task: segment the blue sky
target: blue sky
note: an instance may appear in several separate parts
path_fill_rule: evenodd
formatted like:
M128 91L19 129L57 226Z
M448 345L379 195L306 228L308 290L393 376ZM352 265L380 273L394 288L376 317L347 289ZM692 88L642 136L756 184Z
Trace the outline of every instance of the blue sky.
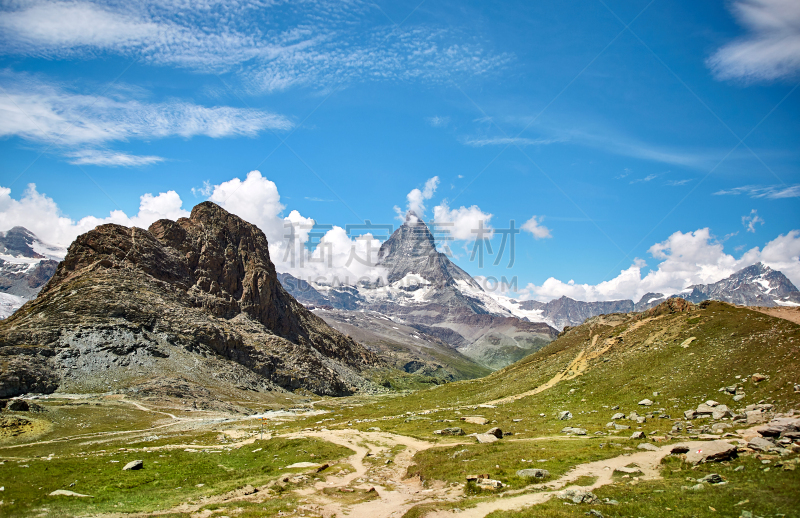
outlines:
M798 149L800 130L800 4L787 0L748 0L704 3L651 1L481 2L240 1L239 2L8 2L0 12L0 188L0 227L20 224L62 245L104 220L146 226L159 217L178 217L209 197L262 227L270 238L273 259L281 269L279 241L286 217L341 227L364 222L399 224L395 207L404 212L415 188L422 194L430 178L425 216L453 223L455 261L473 275L518 277L519 297L552 298L563 294L587 300L640 296L649 290L674 291L694 282L713 282L748 264L762 259L800 283L800 157ZM469 230L479 218L495 230L530 222L516 240L516 264L480 267L469 259L473 244ZM351 243L331 233L327 241L345 248ZM490 241L498 249L501 232Z

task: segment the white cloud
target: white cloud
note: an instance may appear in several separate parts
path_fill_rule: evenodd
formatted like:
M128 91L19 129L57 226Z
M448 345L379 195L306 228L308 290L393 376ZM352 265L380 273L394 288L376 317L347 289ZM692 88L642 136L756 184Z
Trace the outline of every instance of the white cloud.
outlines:
M212 194L213 190L209 180L203 180L203 186L198 188L192 187L191 190L193 196L198 197L200 196L208 198Z
M495 54L484 48L479 38L463 29L408 25L400 32L392 25L374 26L374 5L363 1L316 0L304 2L243 0L234 3L206 2L127 2L112 0L106 2L33 0L25 3L7 3L0 11L0 53L49 57L93 57L106 53L129 56L157 65L178 66L205 72L235 72L252 88L262 91L278 91L294 86L321 88L352 81L411 81L446 82L458 75L480 76L503 67L514 58L507 54ZM279 21L290 27L282 32L273 29Z
M307 247L315 221L293 210L285 218L280 214L284 209L276 185L256 171L251 171L244 180L235 178L212 187L209 199L229 211L258 226L267 235L270 257L279 272L290 272L297 277L308 280L354 284L361 279L375 280L385 275L385 271L374 266L381 243L370 234L351 239L342 227L334 227L326 232L312 252ZM66 247L79 235L89 231L101 224L114 223L130 227L148 228L153 222L164 218L174 220L190 216L190 212L182 208L182 200L175 191L141 196L138 213L130 217L121 210L112 211L106 218L87 216L77 221L63 214L53 199L37 191L35 184L30 184L20 199L12 199L9 188L0 187L0 230L7 230L15 226L23 226L35 234L45 242Z
M463 240L467 241L474 240L481 234L484 239L491 239L494 235L494 231L490 221L493 215L488 213L484 213L476 204L470 207L461 207L454 209L450 209L448 202L445 200L434 208L434 220L441 230L445 230L449 231L449 237L458 240ZM483 228L483 233L479 230Z
M450 121L450 117L444 116L434 116L425 119L432 127L444 127L448 125Z
M771 241L761 250L757 247L746 252L738 259L724 252L723 245L712 236L708 228L686 233L676 232L663 242L654 244L648 251L656 259L661 261L656 268L642 276L642 270L647 264L639 259L613 279L595 285L566 282L550 277L540 286L529 284L519 292L520 298L531 298L545 301L564 296L586 301L629 299L637 301L647 292L662 293L669 295L675 294L692 284L707 284L717 282L743 268L760 261L774 269L782 271L795 285L800 285L800 231L794 230Z
M407 211L416 213L420 217L424 217L425 209L424 201L432 198L439 184L439 176L434 176L426 181L423 190L416 188L409 192L407 196Z
M107 218L88 216L76 221L63 214L52 198L38 192L34 183L29 185L19 200L12 199L9 188L0 187L0 229L6 230L16 226L25 227L47 243L64 246L68 246L77 236L90 230L101 224L110 223L147 228L154 222L161 218L176 219L189 216L189 212L182 209L182 202L179 195L173 190L155 196L149 193L140 197L139 213L130 217L120 210L112 211Z
M464 144L474 147L479 147L499 145L514 145L519 146L542 145L546 145L565 141L563 139L547 138L534 139L521 137L486 137L484 138L470 138L463 141Z
M151 139L173 137L189 138L200 135L215 138L238 136L254 136L265 129L288 130L294 125L285 117L260 110L234 108L225 106L207 107L185 102L148 103L137 100L121 100L117 98L76 94L26 75L5 72L0 75L0 83L7 94L0 97L0 137L16 136L31 141L74 146L132 139ZM87 156L98 155L98 151L80 151Z
M650 174L646 176L647 177L636 179L630 181L630 184L643 183L649 182L653 180L659 176L658 174Z
M156 156L150 156L132 155L124 153L104 150L90 150L92 149L66 153L70 158L69 163L79 165L122 166L142 166L162 162L164 158Z
M270 257L278 271L290 273L296 277L308 280L331 283L336 281L346 284L355 284L360 278L374 280L386 273L373 265L377 260L377 252L381 243L369 234L352 240L341 227L334 227L327 231L311 252L307 246L315 220L302 215L294 209L287 217L280 216L285 207L281 202L277 186L258 171L250 171L244 181L235 178L214 186L209 199L230 212L259 227L266 235L269 245Z
M793 198L800 197L800 183L793 185L789 185L757 186L753 185L738 187L726 190L721 190L712 194L716 195L736 195L745 194L753 198L765 198L772 199Z
M749 215L742 216L742 223L745 228L747 232L754 233L756 232L755 225L758 224L764 225L765 221L757 213L757 209L752 209Z
M522 225L521 228L523 230L529 232L533 235L535 239L551 238L552 236L548 228L541 224L541 222L544 218L544 216L538 217L534 215L534 216Z
M794 75L800 70L800 4L795 0L738 0L731 4L734 16L748 31L747 35L722 47L706 61L718 79L743 79L749 81L767 81Z

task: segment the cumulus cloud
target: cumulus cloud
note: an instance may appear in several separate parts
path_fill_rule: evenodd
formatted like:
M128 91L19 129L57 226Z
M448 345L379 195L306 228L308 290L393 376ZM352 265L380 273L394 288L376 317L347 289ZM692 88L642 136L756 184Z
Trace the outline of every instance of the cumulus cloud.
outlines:
M723 244L714 238L707 227L693 232L676 232L664 241L653 245L648 251L652 257L660 261L657 267L644 275L645 261L638 259L628 268L612 279L595 285L566 282L550 277L541 285L529 284L519 292L520 298L530 298L545 301L563 296L586 301L629 299L637 301L647 292L662 293L669 295L676 294L692 284L707 284L717 282L743 268L760 261L774 269L782 271L795 285L800 284L800 231L794 230L767 243L762 250L756 247L746 252L738 259L724 252Z
M534 239L551 238L552 236L548 228L541 224L541 222L544 218L544 216L538 217L534 215L533 217L524 223L521 227L521 229L530 233L536 238Z
M374 265L381 242L368 233L355 239L350 237L343 228L335 226L325 232L318 243L309 243L316 220L301 215L297 210L292 210L286 218L281 215L285 207L281 202L277 186L258 171L251 171L244 180L237 178L213 186L209 199L234 214L259 227L268 239L270 256L278 271L289 273L305 280L329 283L356 284L360 279L374 281L379 277L385 277L385 272Z
M450 208L447 200L445 200L434 208L434 220L439 227L443 230L449 231L449 237L456 240L474 240L479 237L490 239L494 236L494 231L490 221L493 215L482 211L477 205L466 207L462 206L454 209Z
M155 195L148 193L140 197L139 212L131 217L120 210L114 210L105 218L88 216L76 221L63 214L53 199L37 191L35 184L29 184L20 199L13 199L9 188L0 187L0 229L6 230L16 226L25 227L47 243L66 247L79 235L88 231L99 225L109 223L146 228L161 218L176 219L189 216L189 212L183 210L180 196L174 191L169 191Z
M362 280L376 281L380 276L385 280L385 271L375 266L381 242L369 234L351 238L342 227L335 226L327 230L318 243L311 243L315 220L304 216L294 209L285 218L282 214L284 208L276 185L257 171L251 171L244 180L237 178L212 186L208 184L203 188L210 189L208 199L257 226L267 235L270 257L278 271L291 273L297 277L318 282L354 284ZM19 199L12 198L10 188L0 187L0 230L7 230L15 226L23 226L47 243L66 247L79 235L89 231L101 224L114 223L130 227L148 228L153 222L164 218L174 220L189 216L190 212L183 209L181 197L173 190L155 195L148 193L141 196L139 210L135 215L129 216L120 210L111 211L107 217L87 216L76 221L63 213L53 199L37 191L35 184L30 184Z
M425 209L424 201L432 198L439 184L439 176L435 176L427 180L422 190L416 188L409 192L407 196L407 212L413 212L420 217L424 217Z
M742 223L745 228L747 232L756 233L755 225L759 224L763 225L765 223L763 219L757 214L757 209L752 209L749 215L742 216Z
M726 45L718 50L707 60L707 64L718 79L742 79L748 81L767 81L794 75L800 70L800 3L794 0L739 0L730 4L734 15L748 31L745 36Z

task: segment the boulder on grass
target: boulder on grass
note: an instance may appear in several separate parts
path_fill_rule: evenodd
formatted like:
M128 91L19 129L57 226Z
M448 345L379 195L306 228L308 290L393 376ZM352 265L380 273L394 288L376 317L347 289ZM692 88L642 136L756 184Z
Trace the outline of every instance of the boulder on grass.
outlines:
M689 445L689 450L686 454L686 462L694 465L709 462L717 462L731 459L736 457L737 447L725 441L718 440L716 441L710 441L696 442Z
M143 468L143 460L135 460L126 464L122 469L123 471L138 470L139 470Z

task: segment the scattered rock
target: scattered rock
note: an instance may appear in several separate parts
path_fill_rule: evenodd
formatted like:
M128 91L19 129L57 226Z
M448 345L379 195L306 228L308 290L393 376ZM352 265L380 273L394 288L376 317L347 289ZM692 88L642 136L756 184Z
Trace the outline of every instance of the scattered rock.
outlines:
M568 489L557 494L558 498L572 501L572 502L577 504L584 503L590 504L599 502L599 499L593 493L586 491L574 489Z
M484 489L498 489L503 487L502 481L486 478L479 478L476 483L479 486Z
M51 496L65 496L72 497L89 498L93 498L93 496L89 495L82 494L67 490L56 490L48 494Z
M756 373L751 376L751 380L755 383L758 383L767 379L768 378L764 375L759 373Z
M768 440L761 437L755 437L748 442L747 446L752 449L763 452L767 452L775 448L774 444Z
M572 419L573 415L570 411L563 411L558 414L558 419L561 420L567 420Z
M575 435L587 435L587 430L585 429L574 427L566 427L561 430L561 433L563 433Z
M543 479L549 477L550 474L548 470L542 469L523 469L516 472L517 476L524 478L534 478Z
M685 419L690 420L695 418L696 417L695 413L696 414L694 410L688 410L684 412L684 415Z
M726 481L718 474L712 473L698 480L698 482L712 484L720 484Z
M630 426L626 425L614 424L614 428L617 430L625 430L630 429Z
M625 418L625 414L620 412L621 413L616 413L610 418L613 420L623 419Z
M713 400L708 400L704 403L707 405L711 407L715 407L721 404Z
M657 447L649 443L642 443L637 446L638 450L639 449L650 451L657 451L660 449Z
M488 424L489 420L483 417L479 416L467 416L465 417L461 417L461 420L471 424L484 425Z
M646 436L644 432L640 431L637 431L632 434L630 438L634 440L641 440L646 439Z
M460 436L465 435L464 431L459 427L450 427L440 430L435 430L433 433L437 435L456 436Z
M641 401L637 404L644 406L650 406L654 403L652 401L648 399L645 399Z
M122 469L124 471L134 470L138 470L143 469L143 460L135 460L126 464Z

